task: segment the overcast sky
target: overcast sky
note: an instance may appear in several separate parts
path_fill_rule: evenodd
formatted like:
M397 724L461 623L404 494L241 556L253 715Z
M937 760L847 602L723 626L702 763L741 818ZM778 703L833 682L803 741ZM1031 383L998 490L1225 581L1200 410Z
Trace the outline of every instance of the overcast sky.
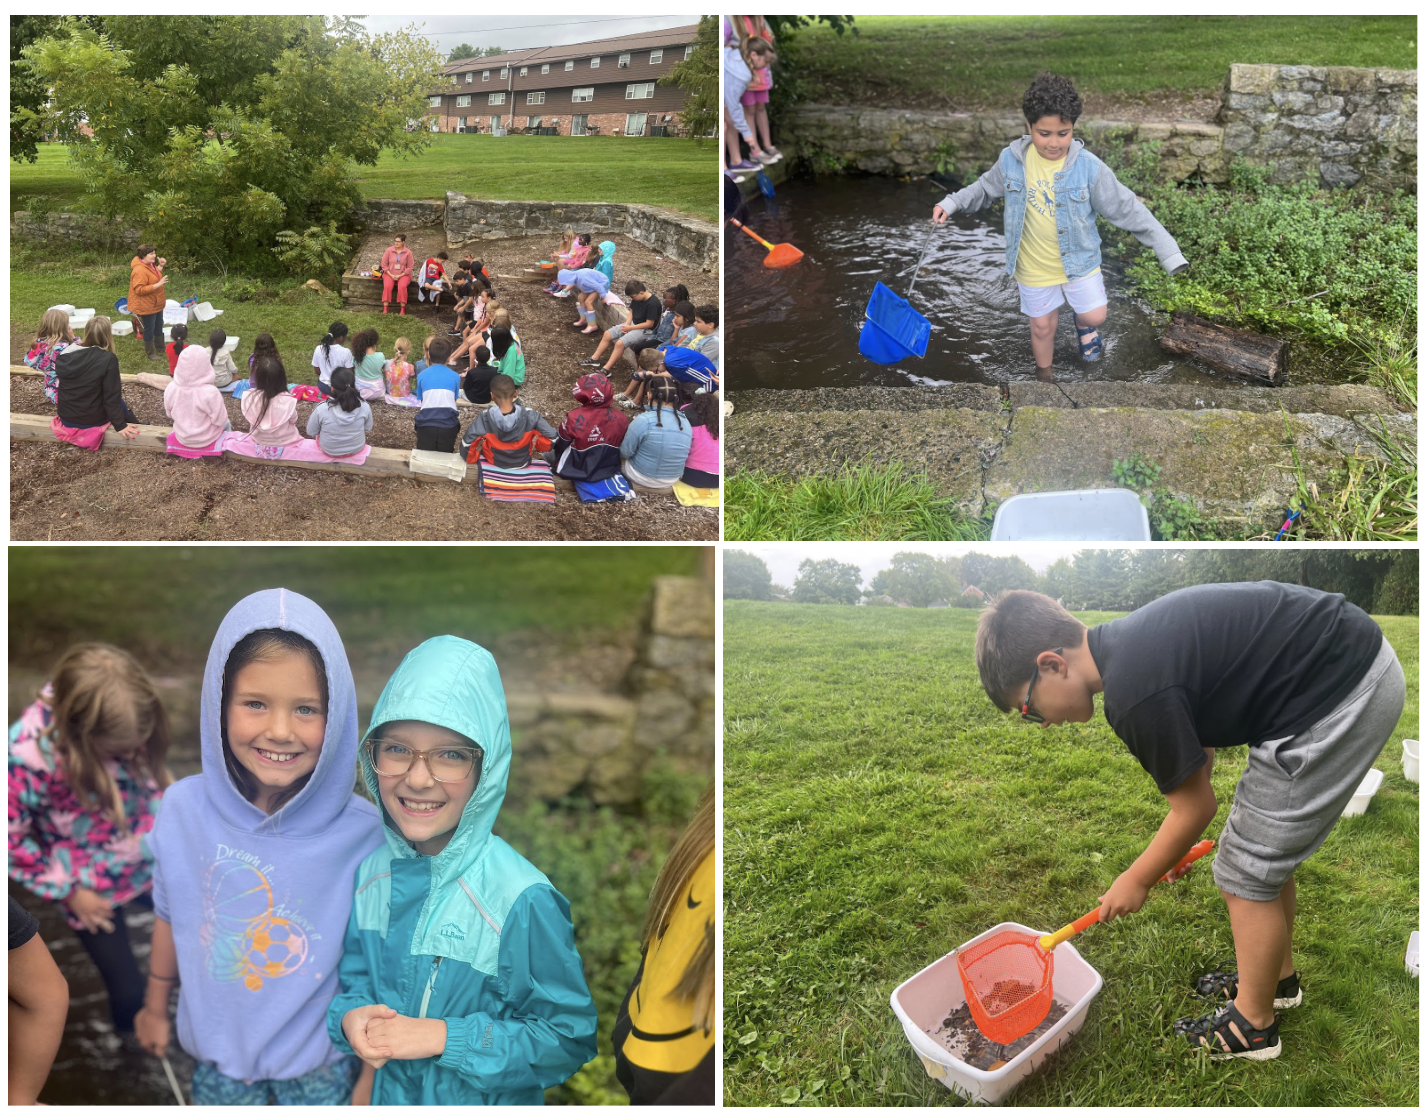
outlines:
M373 15L361 17L361 22L372 32L387 32L415 24L420 32L433 39L444 55L462 42L477 47L498 46L506 50L562 45L695 24L700 20L698 13L647 18L615 17L596 13L564 15L523 15L518 4L510 7L477 8L468 14Z
M806 558L817 560L835 558L840 562L857 564L862 572L865 588L878 571L891 567L893 555L902 552L921 552L939 556L950 554L961 555L974 550L1000 555L1015 554L1040 574L1061 557L1069 558L1086 547L1082 545L1049 543L1041 544L1028 543L1011 546L1006 544L912 543L800 543L796 544L737 544L733 547L756 555L765 562L775 583L792 589L800 562Z

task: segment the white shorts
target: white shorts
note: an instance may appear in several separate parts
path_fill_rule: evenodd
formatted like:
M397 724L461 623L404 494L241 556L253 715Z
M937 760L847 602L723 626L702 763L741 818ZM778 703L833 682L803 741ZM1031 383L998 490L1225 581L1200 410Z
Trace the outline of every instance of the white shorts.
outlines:
M1044 287L1031 287L1018 283L1021 311L1029 317L1040 317L1058 309L1068 301L1076 313L1085 313L1108 304L1102 273L1098 270L1092 274L1068 283Z

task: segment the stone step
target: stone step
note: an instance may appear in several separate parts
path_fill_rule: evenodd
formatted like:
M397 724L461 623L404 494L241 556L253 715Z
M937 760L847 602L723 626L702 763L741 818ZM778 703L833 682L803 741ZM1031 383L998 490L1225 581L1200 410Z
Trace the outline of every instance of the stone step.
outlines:
M1158 410L1230 410L1257 413L1316 413L1346 416L1363 413L1393 413L1396 409L1387 393L1367 385L1302 385L1274 388L1227 383L1210 387L1097 381L1050 384L1028 382L1009 385L1009 397L1004 401L1001 389L992 385L960 384L937 387L871 387L800 390L759 389L727 393L737 411L776 411L794 413L831 410L866 410L907 411L961 408L988 411L1034 406L1072 409L1071 399L1085 407L1135 407Z

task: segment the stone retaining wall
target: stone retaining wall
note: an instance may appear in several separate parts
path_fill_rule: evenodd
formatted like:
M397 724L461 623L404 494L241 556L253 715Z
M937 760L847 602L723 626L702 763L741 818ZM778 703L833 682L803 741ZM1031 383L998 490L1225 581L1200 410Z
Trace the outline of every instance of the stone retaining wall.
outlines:
M1416 189L1416 71L1353 68L1232 64L1216 122L1135 122L1082 118L1076 133L1098 154L1113 145L1147 140L1161 141L1164 174L1177 181L1196 176L1211 183L1227 181L1229 164L1237 157L1272 168L1276 183L1312 177L1328 187L1361 183L1374 188ZM944 178L966 183L987 169L1007 144L1027 132L1020 115L923 112L805 104L785 113L780 122L781 142L822 169L898 175L940 173Z
M446 205L445 201L424 201L381 199L370 199L362 210L354 215L358 223L373 231L404 232L423 227L433 227L442 225L445 217Z
M139 230L109 219L87 215L60 212L37 218L27 211L16 211L11 214L10 234L11 240L42 241L64 241L100 247L132 250L143 242L143 233Z

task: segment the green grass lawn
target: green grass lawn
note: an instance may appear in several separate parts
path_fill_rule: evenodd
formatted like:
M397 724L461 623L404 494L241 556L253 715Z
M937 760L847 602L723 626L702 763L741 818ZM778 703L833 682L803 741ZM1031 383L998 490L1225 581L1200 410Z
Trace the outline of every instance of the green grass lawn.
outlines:
M926 1075L888 1004L893 987L963 942L1002 920L1053 930L1083 914L1145 846L1166 812L1165 799L1102 719L1042 731L997 711L981 692L972 652L977 613L726 602L724 608L724 1084L726 1104L916 1105L957 1103L957 1097ZM1379 617L1409 679L1406 711L1378 762L1386 780L1365 816L1344 820L1300 871L1296 958L1304 974L1305 1003L1281 1018L1282 1056L1270 1063L1200 1063L1169 1032L1172 1019L1209 1010L1187 991L1191 979L1233 953L1228 917L1208 869L1155 889L1140 913L1082 933L1075 946L1106 980L1081 1032L1010 1097L1020 1105L1416 1105L1418 1101L1418 984L1402 968L1408 934L1418 927L1418 789L1401 776L1400 740L1418 733L1418 618ZM1212 779L1222 808L1208 835L1218 837L1247 749L1222 751ZM1081 614L1088 625L1114 614Z
M1018 110L1026 87L1036 72L1045 68L1074 77L1080 92L1131 100L1158 93L1212 95L1225 79L1231 62L1416 68L1416 19L1412 16L1075 16L857 16L858 35L837 35L821 25L799 32L796 50L810 101L829 103L915 104L924 106Z
M425 153L413 159L384 155L376 167L355 167L364 197L407 199L443 199L448 189L485 199L637 203L665 207L709 221L718 220L718 154L715 142L681 138L631 137L507 136L439 134ZM79 178L69 164L67 148L59 144L41 144L37 163L11 162L11 209L23 208L26 195L48 195L61 206L74 205L83 193Z

